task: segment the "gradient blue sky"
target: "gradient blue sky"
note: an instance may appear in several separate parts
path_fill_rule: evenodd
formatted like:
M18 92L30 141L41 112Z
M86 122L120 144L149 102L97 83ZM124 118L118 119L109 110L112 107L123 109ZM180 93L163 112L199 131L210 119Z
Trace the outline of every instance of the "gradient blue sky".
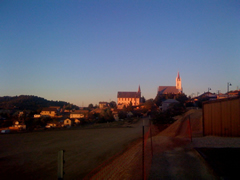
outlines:
M99 1L87 0L70 0L66 1L60 0L20 0L0 0L0 96L31 95L35 95L51 100L63 100L81 106L87 106L91 103L96 104L100 101L117 101L117 91L137 91L139 85L141 86L142 94L146 99L155 98L158 86L169 85L174 85L178 70L182 79L182 86L185 94L190 95L197 92L202 93L210 87L214 93L219 90L224 94L227 90L227 81L232 83L230 90L240 89L240 1L211 1L207 0L201 1L170 1L112 0Z

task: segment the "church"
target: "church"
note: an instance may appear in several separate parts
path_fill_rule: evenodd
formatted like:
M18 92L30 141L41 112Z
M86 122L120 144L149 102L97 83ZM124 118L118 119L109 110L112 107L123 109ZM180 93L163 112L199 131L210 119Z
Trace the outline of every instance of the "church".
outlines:
M182 93L181 79L180 76L179 71L176 78L176 86L159 86L158 89L158 94L177 94Z
M117 97L117 101L118 109L122 109L125 104L126 108L130 103L131 101L132 105L132 106L136 106L140 104L141 100L141 93L140 86L139 84L138 91L136 92L118 92Z

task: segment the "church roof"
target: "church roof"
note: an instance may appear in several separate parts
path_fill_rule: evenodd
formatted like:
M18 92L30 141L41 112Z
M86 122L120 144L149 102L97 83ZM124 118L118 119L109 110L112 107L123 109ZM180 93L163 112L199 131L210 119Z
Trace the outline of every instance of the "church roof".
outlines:
M120 98L140 98L141 94L138 92L118 92L118 93L117 97Z
M170 93L174 94L178 94L179 92L179 90L175 88L177 87L175 86L159 86L158 91L159 94L170 94Z

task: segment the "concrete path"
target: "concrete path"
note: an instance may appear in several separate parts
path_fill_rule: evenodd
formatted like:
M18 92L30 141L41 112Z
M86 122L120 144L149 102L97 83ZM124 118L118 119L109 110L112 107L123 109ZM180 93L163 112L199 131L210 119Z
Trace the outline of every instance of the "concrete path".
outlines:
M183 146L181 147L177 147L171 150L168 150L161 153L154 153L152 164L150 172L148 179L151 180L159 180L157 179L166 180L182 180L180 179L189 180L187 179L192 180L192 179L197 180L214 179L218 179L214 174L213 172L198 153L192 148L187 147L189 146Z
M154 150L153 153L152 163L148 179L153 180L157 179L166 180L183 180L192 180L219 179L214 173L210 167L194 148L196 144L192 143L189 136L190 120L191 122L192 135L198 134L196 135L202 134L202 114L201 110L191 110L181 117L174 123L155 137L153 137ZM196 140L193 137L193 142Z

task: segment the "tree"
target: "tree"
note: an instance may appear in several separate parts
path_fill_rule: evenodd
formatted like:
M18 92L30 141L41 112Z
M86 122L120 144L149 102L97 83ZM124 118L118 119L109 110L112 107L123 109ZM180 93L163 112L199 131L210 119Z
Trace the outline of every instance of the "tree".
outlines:
M130 103L127 108L127 111L133 111L132 102L130 100Z
M93 109L93 104L89 104L88 107L89 109Z
M116 108L117 106L116 102L115 101L111 101L109 104L109 107L112 108Z
M101 114L100 112L100 117L99 122L107 122L115 120L114 119L113 114L112 116L112 112L110 108L105 108L107 109L102 109Z
M141 98L141 103L145 103L146 101L145 97L143 95Z
M175 99L181 103L182 104L184 104L188 99L186 95L187 94L182 93L181 94L177 94Z
M148 100L144 103L144 107L149 110L153 109L155 105L154 101L152 100L154 99L150 99Z
M166 99L166 95L162 94L157 94L156 98L154 99L154 103L155 102L157 106L161 106L163 101L167 100Z

